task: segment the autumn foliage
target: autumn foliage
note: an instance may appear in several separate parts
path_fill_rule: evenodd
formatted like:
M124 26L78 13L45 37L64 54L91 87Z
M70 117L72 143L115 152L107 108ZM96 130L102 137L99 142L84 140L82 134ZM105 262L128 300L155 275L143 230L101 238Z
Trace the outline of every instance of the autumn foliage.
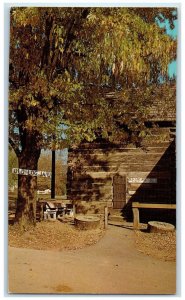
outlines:
M91 141L95 139L97 135L113 140L118 137L124 139L133 136L132 131L138 134L142 129L147 109L154 86L159 87L161 83L168 83L168 63L176 58L176 40L167 35L164 30L156 24L156 18L162 20L169 19L171 26L177 17L176 8L132 8L120 7L116 8L78 7L73 8L55 7L13 7L10 12L10 55L9 78L10 83L9 94L9 112L10 126L9 141L17 156L20 168L37 169L41 149L60 149L83 140ZM35 222L35 193L37 186L36 178L27 178L19 176L18 185L18 194L19 204L17 210L17 220L30 220ZM119 91L119 98L110 97L110 93ZM130 111L134 114L134 118L130 118Z

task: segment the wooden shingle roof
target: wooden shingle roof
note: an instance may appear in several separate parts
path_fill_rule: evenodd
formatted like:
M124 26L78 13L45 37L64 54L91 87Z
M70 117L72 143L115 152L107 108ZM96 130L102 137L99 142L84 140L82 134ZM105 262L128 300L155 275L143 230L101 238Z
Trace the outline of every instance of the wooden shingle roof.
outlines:
M138 94L133 92L133 96L132 101L134 103L133 99L136 97L141 97L145 97L145 105L148 117L148 121L173 121L173 123L176 119L176 85L173 83L171 83L167 85L155 86L148 95L149 96L146 96L145 91L139 91L139 96L138 95ZM123 96L123 92L121 91L119 92L115 92L107 93L106 98L113 101L116 100L124 101L126 105L130 100ZM134 112L130 111L130 115L134 114Z

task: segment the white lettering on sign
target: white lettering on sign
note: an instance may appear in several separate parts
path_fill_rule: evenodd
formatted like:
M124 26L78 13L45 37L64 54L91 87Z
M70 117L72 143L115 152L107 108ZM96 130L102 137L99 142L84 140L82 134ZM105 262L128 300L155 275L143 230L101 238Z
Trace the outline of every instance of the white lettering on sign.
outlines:
M134 178L129 178L128 181L128 183L157 183L157 178L138 178L132 177Z
M51 177L51 172L44 171L30 170L17 168L13 168L12 171L13 174L26 175L35 176L50 177Z

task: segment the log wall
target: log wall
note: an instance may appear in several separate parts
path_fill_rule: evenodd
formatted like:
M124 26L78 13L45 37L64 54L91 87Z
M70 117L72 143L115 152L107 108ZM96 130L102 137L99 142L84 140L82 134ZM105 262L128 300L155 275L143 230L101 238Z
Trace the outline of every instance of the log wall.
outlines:
M176 173L175 152L174 128L164 128L152 129L151 136L143 141L142 147L137 148L133 145L113 144L103 142L97 143L84 143L75 149L69 149L67 181L67 196L69 200L105 201L114 202L114 194L113 179L115 175L126 176L126 203L122 203L122 207L131 201L159 203L176 203L175 191L176 181L175 177Z

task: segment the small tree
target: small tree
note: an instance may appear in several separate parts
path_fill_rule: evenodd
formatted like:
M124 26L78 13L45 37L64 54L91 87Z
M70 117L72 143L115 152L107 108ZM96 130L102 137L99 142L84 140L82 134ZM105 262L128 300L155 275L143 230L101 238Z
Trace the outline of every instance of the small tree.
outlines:
M66 182L67 166L63 161L59 155L59 157L57 156L56 162L56 166L55 176L56 174L55 186L56 194L59 195L64 195L66 192ZM51 155L47 154L43 154L41 153L38 164L38 169L50 172L51 170ZM42 190L51 189L51 178L39 177L38 178L38 183L37 181L38 189L38 190Z
M8 162L8 185L9 189L13 189L14 190L17 185L17 176L12 173L12 168L17 168L18 164L17 157L14 151L11 147L10 145L9 149Z
M11 9L10 18L10 91L9 95L10 125L10 142L17 156L20 169L37 169L41 148L55 149L65 147L70 144L77 143L84 139L91 141L96 138L97 132L102 136L113 140L119 136L119 139L126 139L136 129L141 130L146 112L146 107L153 89L150 84L157 84L160 77L166 79L169 62L176 56L176 42L168 36L155 23L156 16L174 18L174 8L136 8L86 8L19 7ZM35 224L35 212L37 177L19 175L18 180L18 202L16 214L17 221L23 226L30 224ZM121 87L120 98L105 97L107 91L113 91ZM134 115L134 119L130 117L130 112Z
M41 153L38 163L38 170L43 170L49 172L51 172L51 154L50 156L48 152L47 154L43 153L43 154ZM43 177L39 176L37 180L37 186L38 190L43 190L50 189L51 187L51 178L49 177Z

